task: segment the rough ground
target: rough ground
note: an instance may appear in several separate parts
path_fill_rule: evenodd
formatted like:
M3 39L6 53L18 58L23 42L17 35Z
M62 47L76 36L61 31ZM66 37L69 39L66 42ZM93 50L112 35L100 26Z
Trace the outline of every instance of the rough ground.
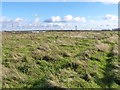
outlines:
M17 33L19 34L13 33L3 33L3 39L2 43L3 47L3 60L2 64L3 74L3 88L42 88L46 87L49 88L53 87L58 88L109 88L120 88L120 58L118 58L118 32L112 31L101 31L99 32L52 32L30 33Z

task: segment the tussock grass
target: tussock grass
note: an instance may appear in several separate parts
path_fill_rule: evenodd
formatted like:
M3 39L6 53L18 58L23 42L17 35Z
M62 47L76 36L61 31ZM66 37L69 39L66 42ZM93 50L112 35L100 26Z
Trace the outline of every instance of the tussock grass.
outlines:
M99 43L95 45L96 47L99 51L103 51L104 53L104 51L108 52L109 50L110 49L108 44L106 44L99 42L101 43Z
M119 52L118 51L118 34L116 31L112 31L90 32L85 32L81 31L83 32L57 32L33 33L17 33L19 34L13 33L3 33L3 44L2 42L3 48L3 59L2 63L3 75L2 74L3 82L3 88L58 88L111 88L120 88L120 63L120 59L118 56Z

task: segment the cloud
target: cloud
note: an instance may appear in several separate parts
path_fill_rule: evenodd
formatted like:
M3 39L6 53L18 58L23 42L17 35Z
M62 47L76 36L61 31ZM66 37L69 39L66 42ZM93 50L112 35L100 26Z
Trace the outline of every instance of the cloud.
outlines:
M95 23L97 21L93 20L90 20L91 23Z
M40 18L37 17L34 21L36 23L40 22Z
M3 22L14 23L12 22L17 23L24 21L25 20L21 18L11 19L7 17L3 16L1 17L0 18L0 22Z
M104 19L103 17L104 20L113 21L118 21L118 16L113 15L109 14L105 15Z
M79 22L86 22L86 19L83 17L76 17L75 16L74 21Z
M60 22L61 20L62 19L58 16L54 17L53 17L50 19L54 22Z
M45 22L61 22L61 18L58 16L53 16L49 19L46 19Z
M71 15L68 15L64 16L64 17L62 21L65 22L86 22L86 19L83 17L74 17Z
M40 24L40 18L38 17L36 17L32 24L34 26L39 26Z
M65 25L62 23L55 23L51 22L53 23L46 23L41 26L46 27L60 27Z
M67 15L62 18L59 17L61 16L53 16L49 19L44 20L44 22L51 23L52 22L56 23L57 21L57 23L64 22L86 22L86 19L83 17L74 17L71 15Z
M64 16L64 17L63 21L68 22L73 20L73 16L71 15L68 15Z
M60 23L56 23L52 25L55 26L59 26L57 27L64 26L64 24Z
M13 21L17 22L21 22L25 20L21 18L17 18Z
M1 16L0 18L0 22L8 22L12 20L4 16Z
M118 24L116 21L118 20L118 17L114 15L108 14L104 16L103 19L93 21L95 20L93 19L94 20L90 19L92 20L87 19L87 21L85 17L79 17L81 16L74 17L71 15L62 16L64 17L60 18L60 16L54 16L49 19L46 20L48 20L47 22L41 21L40 23L40 18L36 17L35 20L29 22L24 19L20 18L12 19L5 17L1 17L2 21L4 21L3 25L2 29L3 27L3 30L14 30L12 29L17 30L25 30L23 29L28 30L28 29L33 30L37 29L40 30L65 30L69 29L71 30L75 29L75 26L78 26L78 29L100 29L117 28ZM65 21L67 22L62 22ZM83 23L84 22L86 23Z

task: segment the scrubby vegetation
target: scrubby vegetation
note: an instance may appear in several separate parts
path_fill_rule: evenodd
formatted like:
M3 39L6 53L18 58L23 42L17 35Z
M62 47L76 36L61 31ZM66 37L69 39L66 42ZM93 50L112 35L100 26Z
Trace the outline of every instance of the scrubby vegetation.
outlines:
M117 31L102 31L96 32L93 31L89 32L52 32L30 33L21 33L15 34L17 33L3 33L3 60L2 64L3 74L3 88L52 88L50 87L59 88L120 88L120 59L118 56L118 38L119 36Z

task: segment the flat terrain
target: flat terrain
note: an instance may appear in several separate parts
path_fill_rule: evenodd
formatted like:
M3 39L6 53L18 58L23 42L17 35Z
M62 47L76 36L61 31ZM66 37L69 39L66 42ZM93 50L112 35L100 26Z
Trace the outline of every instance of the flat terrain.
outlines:
M52 87L59 88L114 88L120 88L120 58L118 58L118 32L116 31L103 31L95 32L93 31L89 32L85 32L81 31L83 32L51 32L29 33L3 33L2 41L3 49L3 60L2 64L3 74L3 88L42 88L46 87L48 88Z

